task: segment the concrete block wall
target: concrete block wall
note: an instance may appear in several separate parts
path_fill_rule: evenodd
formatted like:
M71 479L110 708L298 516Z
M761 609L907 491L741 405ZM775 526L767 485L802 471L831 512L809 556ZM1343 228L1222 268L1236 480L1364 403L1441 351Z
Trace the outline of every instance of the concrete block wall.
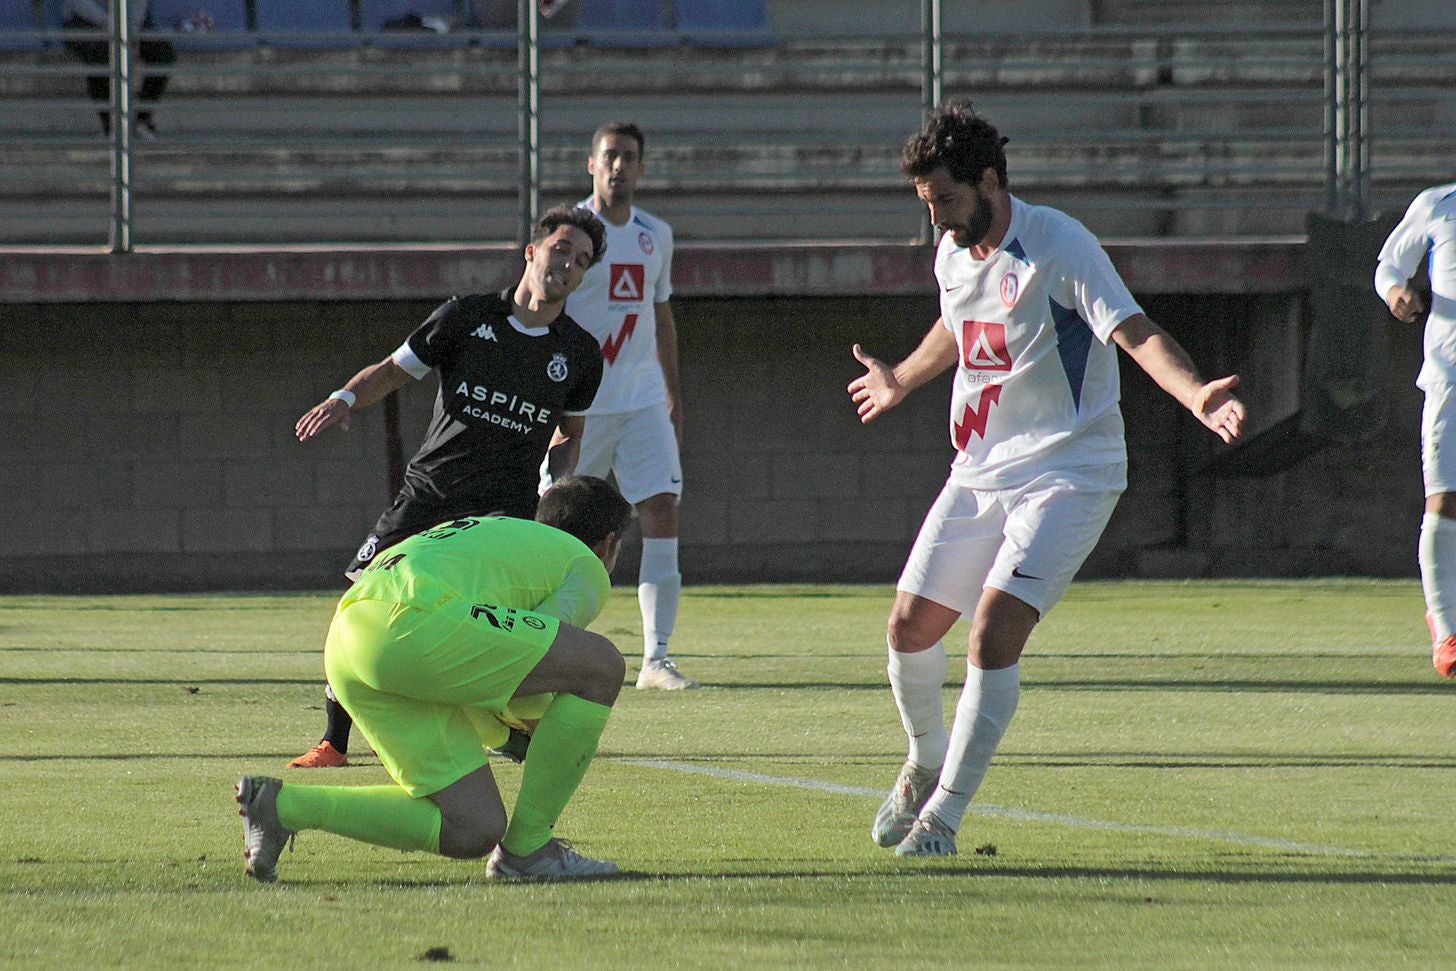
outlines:
M7 499L0 591L332 587L354 547L389 499L383 408L362 410L350 431L300 446L291 434L295 418L360 367L384 356L432 309L433 301L0 305L0 487ZM687 403L682 563L689 582L760 580L893 580L949 463L946 382L927 387L881 421L861 427L844 387L860 371L848 348L858 340L872 353L896 360L914 348L937 313L933 297L683 299L676 302ZM1391 425L1375 443L1326 451L1281 475L1255 480L1212 480L1196 472L1220 446L1126 359L1123 386L1131 459L1131 485L1084 576L1304 575L1324 573L1413 576L1421 501L1417 445L1419 332L1392 324ZM1145 298L1145 307L1183 342L1206 373L1241 372L1257 428L1287 413L1294 400L1300 324L1287 296ZM401 421L407 455L419 443L433 401L431 378L403 393ZM636 576L629 556L618 577Z

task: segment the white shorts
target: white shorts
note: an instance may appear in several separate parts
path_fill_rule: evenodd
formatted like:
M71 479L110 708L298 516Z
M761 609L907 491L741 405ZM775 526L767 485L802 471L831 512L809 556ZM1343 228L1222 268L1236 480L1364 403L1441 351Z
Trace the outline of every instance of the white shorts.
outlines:
M1100 537L1123 489L1118 478L1098 469L1046 474L1012 490L977 490L947 482L925 519L896 588L968 615L973 612L984 586L1002 590L1029 604L1043 617L1059 600Z
M609 472L614 473L619 491L633 505L663 492L681 496L683 475L676 437L666 402L634 411L600 415L592 414L587 417L576 470L577 474L606 478ZM544 463L542 469L542 492L549 484Z
M1451 437L1456 428L1456 389L1447 384L1437 384L1425 390L1421 427L1421 461L1425 495L1429 496L1456 491L1456 438Z

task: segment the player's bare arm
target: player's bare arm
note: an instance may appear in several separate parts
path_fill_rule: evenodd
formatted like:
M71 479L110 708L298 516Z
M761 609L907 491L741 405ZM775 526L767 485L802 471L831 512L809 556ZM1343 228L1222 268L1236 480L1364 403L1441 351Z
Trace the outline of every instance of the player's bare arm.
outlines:
M586 417L581 415L565 417L557 426L547 453L547 465L551 481L555 482L566 476L574 474L579 456L581 439L585 427Z
M349 428L352 411L377 402L411 382L413 378L395 363L391 357L362 369L340 389L354 395L355 399L352 405L339 398L328 398L313 407L297 421L295 431L299 442L307 442L327 428L337 426L346 432Z
M852 346L854 357L866 368L866 373L850 383L847 389L857 406L862 423L868 423L900 403L909 393L953 366L957 357L955 339L943 325L938 318L919 346L904 360L893 368L865 353L859 343Z
M1424 300L1419 292L1403 285L1391 286L1385 296L1387 305L1391 313L1396 319L1407 323L1414 322L1426 309Z
M668 408L679 448L683 442L684 414L679 375L677 330L670 302L654 303L657 343L657 354L662 370L668 398Z
M1161 388L1186 407L1226 443L1231 443L1240 436L1246 408L1231 392L1240 380L1236 374L1206 382L1197 371L1185 350L1159 326L1144 314L1136 314L1119 324L1112 337Z

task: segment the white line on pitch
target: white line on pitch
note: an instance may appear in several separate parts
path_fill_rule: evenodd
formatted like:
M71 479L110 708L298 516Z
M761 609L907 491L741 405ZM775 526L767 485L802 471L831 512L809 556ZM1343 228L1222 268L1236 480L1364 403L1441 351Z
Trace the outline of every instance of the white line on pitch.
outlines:
M1200 839L1315 855L1446 863L1456 861L1456 856L1404 854L1305 843L1230 831L1208 830L1190 827L1148 825L1091 819L1059 814L973 803L969 810L976 814L1079 828ZM727 780L790 787L834 794L881 797L884 791L865 787L787 777L664 760L626 759L626 763L708 776Z

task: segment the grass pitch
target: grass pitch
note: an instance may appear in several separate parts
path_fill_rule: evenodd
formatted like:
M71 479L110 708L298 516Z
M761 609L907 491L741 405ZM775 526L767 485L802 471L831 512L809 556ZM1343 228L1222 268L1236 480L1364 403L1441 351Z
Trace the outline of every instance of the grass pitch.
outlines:
M283 774L288 781L375 785L387 779L356 734L356 767L320 772L282 770L320 731L321 646L334 596L0 598L0 967L401 968L437 962L463 967L1449 967L1456 905L1455 761L1456 689L1431 672L1415 582L1079 583L1036 633L1023 664L1023 702L961 834L959 858L901 861L869 842L869 822L903 755L904 740L884 678L883 624L892 591L866 587L698 587L686 591L675 651L685 671L710 687L676 695L624 691L596 762L558 829L585 852L619 861L630 874L615 882L531 886L487 884L482 865L396 852L307 831L281 860L279 885L259 886L243 877L232 784L240 774ZM635 598L623 588L597 625L632 656L639 642ZM497 767L509 806L520 769Z

